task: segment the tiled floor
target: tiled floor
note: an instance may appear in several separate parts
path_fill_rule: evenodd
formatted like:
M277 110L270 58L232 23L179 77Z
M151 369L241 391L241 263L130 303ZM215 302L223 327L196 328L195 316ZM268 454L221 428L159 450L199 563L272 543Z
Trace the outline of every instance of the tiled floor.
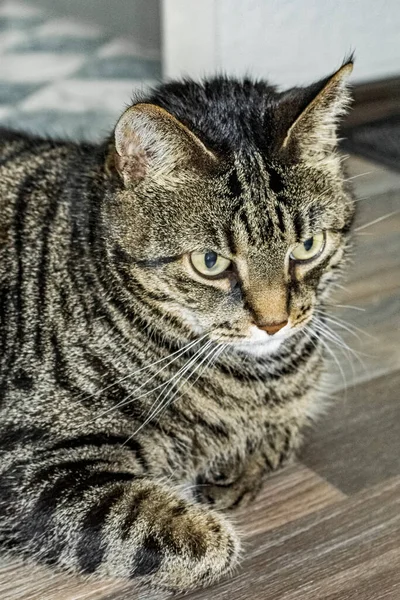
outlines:
M34 132L90 140L96 140L108 133L126 105L130 103L133 96L159 80L161 70L159 57L153 52L142 48L132 40L115 37L110 33L91 23L83 23L70 17L48 18L45 13L34 6L10 0L0 2L0 124Z

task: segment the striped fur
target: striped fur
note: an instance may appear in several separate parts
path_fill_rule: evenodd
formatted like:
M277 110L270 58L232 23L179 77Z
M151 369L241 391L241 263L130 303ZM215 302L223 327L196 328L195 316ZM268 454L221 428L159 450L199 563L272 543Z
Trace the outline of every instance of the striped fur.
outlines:
M150 149L140 155L142 162L122 161L111 138L99 146L38 139L0 130L0 325L1 329L0 478L0 542L4 548L71 571L116 577L137 577L148 583L173 590L183 590L212 581L235 564L239 550L238 538L227 518L215 509L239 506L255 496L264 475L285 463L300 444L302 430L318 407L318 387L323 370L323 351L310 325L302 326L317 305L322 311L325 298L345 259L354 209L333 148L318 151L318 161L304 150L304 137L311 128L309 111L305 129L295 125L302 143L291 140L282 151L283 134L326 83L281 95L265 84L219 79L202 84L186 83L163 86L143 102L168 111L154 126L154 144L166 143L158 128L169 127L177 141L159 155L175 167L167 173L152 165ZM292 326L289 336L266 353L256 351L246 338L257 300L264 301L284 281ZM246 275L219 287L189 275L184 253L212 247L242 265ZM302 276L283 272L288 247L319 230L332 230L332 248L326 259ZM331 108L318 105L317 126ZM180 132L181 122L192 134ZM171 114L180 122L170 126Z

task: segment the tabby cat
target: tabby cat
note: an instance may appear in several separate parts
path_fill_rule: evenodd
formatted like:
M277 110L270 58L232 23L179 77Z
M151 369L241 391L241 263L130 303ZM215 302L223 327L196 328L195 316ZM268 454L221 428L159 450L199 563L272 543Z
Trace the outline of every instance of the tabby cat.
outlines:
M209 583L234 567L239 555L239 539L228 518L218 510L239 507L255 496L265 475L283 465L300 445L302 428L319 412L324 348L318 336L329 293L346 259L354 208L336 148L336 123L350 101L346 80L352 68L351 59L331 76L308 87L279 92L265 82L218 77L199 83L191 81L163 84L124 112L108 140L98 145L32 137L6 130L0 130L0 327L1 331L0 476L0 542L2 549L77 573L130 578L167 590L184 590Z

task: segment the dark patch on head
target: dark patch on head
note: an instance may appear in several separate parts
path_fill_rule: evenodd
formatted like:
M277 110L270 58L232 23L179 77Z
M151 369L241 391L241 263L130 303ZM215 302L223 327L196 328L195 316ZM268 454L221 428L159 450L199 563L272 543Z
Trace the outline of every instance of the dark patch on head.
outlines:
M278 226L282 234L284 234L286 230L284 220L282 211L279 205L276 205L275 209L278 220Z
M158 571L163 559L163 549L161 544L153 534L148 534L142 541L141 545L138 549L133 562L132 571L132 577L150 575Z
M271 190L272 191L276 194L280 194L284 189L285 185L284 180L281 174L273 168L269 167L268 169L269 175L269 186Z
M177 261L181 257L177 256L167 256L165 257L160 257L152 259L147 259L139 260L135 261L135 264L142 268L158 268L163 266Z
M293 217L293 224L297 241L299 242L302 240L304 224L303 225L303 220L300 214L296 213Z
M241 195L242 193L242 186L240 182L235 168L230 174L228 178L228 187L229 191L232 196L237 197Z
M239 215L239 219L246 234L250 244L252 245L256 245L259 241L258 237L254 233L249 221L248 216L245 211L244 206L240 211Z

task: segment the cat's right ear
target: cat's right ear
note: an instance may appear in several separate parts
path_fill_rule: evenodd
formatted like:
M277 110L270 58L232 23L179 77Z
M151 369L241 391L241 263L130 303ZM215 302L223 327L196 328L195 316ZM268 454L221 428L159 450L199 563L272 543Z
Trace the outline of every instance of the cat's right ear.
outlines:
M131 187L146 179L162 185L173 184L182 179L191 170L200 170L211 166L216 163L216 158L190 130L173 116L162 108L152 104L141 103L130 107L122 116L115 127L115 148L114 165L126 186Z

